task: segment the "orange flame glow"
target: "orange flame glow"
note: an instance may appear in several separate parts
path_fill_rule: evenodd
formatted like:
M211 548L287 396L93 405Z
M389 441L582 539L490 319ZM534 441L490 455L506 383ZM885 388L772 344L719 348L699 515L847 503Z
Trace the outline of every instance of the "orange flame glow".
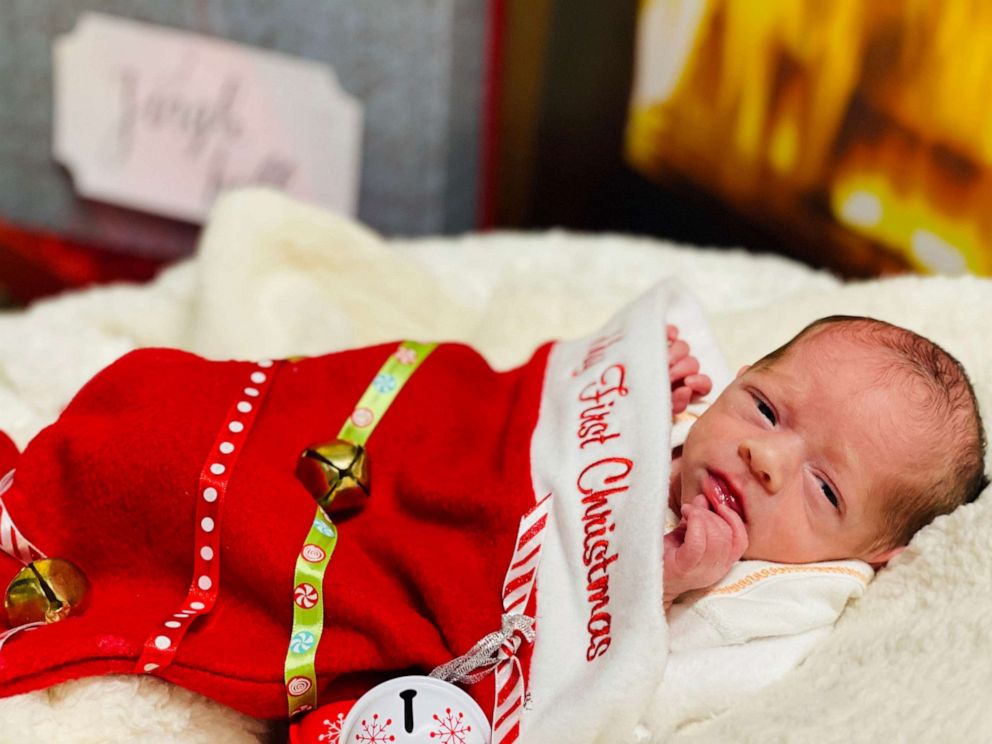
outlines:
M670 170L682 174L744 209L778 209L781 221L827 219L867 238L925 271L992 273L992 105L992 4L976 0L936 3L925 0L761 0L644 0L641 5L637 77L627 136L627 158L644 173L661 177ZM658 48L681 50L679 58L660 59ZM684 37L678 45L670 38L674 27ZM664 65L665 84L654 71Z

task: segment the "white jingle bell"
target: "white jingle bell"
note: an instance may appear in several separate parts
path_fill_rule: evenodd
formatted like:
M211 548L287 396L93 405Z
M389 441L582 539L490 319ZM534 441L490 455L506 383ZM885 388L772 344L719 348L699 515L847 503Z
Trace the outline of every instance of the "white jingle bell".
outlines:
M490 744L491 730L488 720L481 708L466 692L452 684L432 677L414 675L392 679L373 688L363 695L350 710L342 725L339 741L358 744L368 742L451 744Z

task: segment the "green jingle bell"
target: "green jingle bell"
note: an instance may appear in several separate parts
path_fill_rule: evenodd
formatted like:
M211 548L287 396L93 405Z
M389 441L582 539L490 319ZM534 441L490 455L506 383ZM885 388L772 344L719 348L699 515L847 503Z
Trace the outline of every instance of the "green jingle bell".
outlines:
M337 439L330 442L310 447L304 450L298 461L296 475L328 516L357 510L363 507L370 494L371 473L369 459L364 448L346 440Z
M30 563L19 571L7 587L4 604L9 623L13 627L39 622L54 623L81 612L88 597L89 583L85 575L68 560L44 558Z

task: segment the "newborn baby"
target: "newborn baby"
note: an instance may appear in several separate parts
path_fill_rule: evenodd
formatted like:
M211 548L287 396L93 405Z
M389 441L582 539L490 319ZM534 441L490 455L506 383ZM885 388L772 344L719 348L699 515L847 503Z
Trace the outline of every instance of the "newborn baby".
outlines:
M664 595L666 610L681 594L717 583L741 557L796 564L855 557L879 568L899 553L917 531L935 518L975 499L988 482L983 470L985 436L973 389L960 363L933 342L907 330L874 319L836 316L813 323L785 345L744 369L694 424L680 454L674 459L669 503L682 520L665 538ZM672 356L675 407L684 407L687 396L705 392L709 385L680 346Z

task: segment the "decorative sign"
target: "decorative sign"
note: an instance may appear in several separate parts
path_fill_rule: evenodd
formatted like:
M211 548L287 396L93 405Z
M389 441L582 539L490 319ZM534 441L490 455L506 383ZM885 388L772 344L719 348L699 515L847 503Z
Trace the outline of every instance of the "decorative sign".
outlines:
M219 192L237 186L266 185L345 214L355 215L361 159L362 106L341 88L332 69L323 65L204 36L94 13L85 13L73 31L57 39L54 46L54 156L71 171L79 195L197 223L202 222Z

